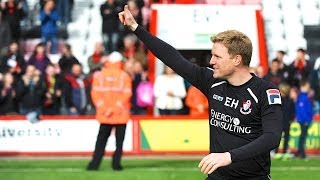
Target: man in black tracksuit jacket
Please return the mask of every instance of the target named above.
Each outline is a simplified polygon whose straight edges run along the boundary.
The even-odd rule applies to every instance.
[[[210,147],[210,154],[204,157],[198,165],[202,172],[208,174],[207,180],[216,179],[270,179],[270,151],[278,146],[280,141],[282,128],[282,118],[281,99],[279,91],[275,86],[249,72],[249,68],[252,52],[252,45],[250,39],[244,34],[235,30],[224,31],[211,38],[213,44],[212,53],[212,57],[210,61],[211,68],[200,67],[191,63],[187,60],[176,50],[171,46],[159,39],[153,36],[136,23],[126,5],[124,11],[119,14],[119,18],[122,23],[130,28],[158,58],[197,88],[208,98],[209,105]]]

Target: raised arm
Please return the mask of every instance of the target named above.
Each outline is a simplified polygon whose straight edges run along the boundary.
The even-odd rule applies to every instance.
[[[184,78],[188,81],[193,84],[197,84],[197,87],[199,87],[199,83],[204,79],[201,72],[201,68],[198,66],[193,64],[183,57],[175,48],[163,41],[156,37],[152,35],[143,28],[137,24],[137,23],[130,12],[126,4],[123,11],[119,13],[119,18],[121,23],[129,27],[138,37],[154,55],[162,61],[168,66],[172,68],[175,72]]]

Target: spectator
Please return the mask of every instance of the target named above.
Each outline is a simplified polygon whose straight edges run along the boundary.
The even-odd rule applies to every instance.
[[[124,46],[124,48],[123,53],[126,58],[130,61],[131,60],[135,60],[139,61],[145,66],[147,63],[147,59],[145,51],[139,46],[139,42],[137,36],[133,34],[129,34],[125,36],[123,40]]]
[[[16,0],[7,0],[7,2],[3,3],[4,7],[2,7],[3,15],[4,19],[8,22],[10,26],[11,36],[12,40],[19,42],[20,38],[21,29],[20,26],[20,22],[25,15],[26,15],[23,10],[22,8],[22,4],[19,3],[19,4],[14,1]]]
[[[1,82],[0,89],[0,115],[5,115],[16,114],[18,113],[18,109],[16,97],[16,86],[14,76],[9,72],[8,72],[3,75],[3,81]]]
[[[27,65],[25,74],[22,77],[22,81],[19,81],[17,92],[17,98],[19,102],[19,110],[20,114],[26,115],[29,113],[34,112],[38,115],[42,113],[42,109],[41,109],[45,95],[46,89],[45,83],[41,80],[40,73],[40,71],[36,69],[37,68],[33,65]]]
[[[46,66],[51,63],[50,59],[48,57],[45,49],[45,45],[43,43],[39,43],[35,48],[34,52],[33,53],[29,59],[27,63],[27,64],[32,65],[34,65],[40,72],[42,77],[44,77]]]
[[[313,111],[311,102],[308,96],[308,94],[310,91],[310,84],[307,80],[302,80],[300,86],[300,92],[297,99],[295,106],[296,116],[297,121],[300,125],[301,132],[298,145],[298,150],[295,155],[295,157],[298,157],[304,159],[306,158],[305,147],[306,139],[308,135],[308,129],[310,126],[312,122],[313,118]]]
[[[116,144],[116,149],[112,157],[112,169],[118,171],[124,169],[121,165],[122,150],[126,127],[127,122],[130,118],[130,99],[132,94],[131,79],[129,75],[121,69],[123,57],[119,52],[112,52],[109,57],[109,60],[105,64],[101,71],[94,74],[91,94],[93,102],[97,110],[96,117],[100,124],[99,133],[97,137],[95,148],[92,160],[87,166],[87,170],[98,170],[105,151],[105,147],[112,128],[115,128]]]
[[[154,85],[155,105],[159,110],[160,115],[174,115],[179,114],[179,110],[181,110],[182,109],[184,105],[182,100],[186,95],[186,91],[184,82],[183,78],[175,73],[170,67],[166,66],[163,74],[156,77],[156,79]]]
[[[313,108],[315,114],[320,114],[320,57],[318,57],[315,61],[313,71],[312,69],[311,76],[311,86],[314,91]]]
[[[4,19],[3,14],[1,10],[1,7],[0,10],[0,56],[1,56],[3,52],[4,52],[11,41],[11,32],[10,27],[7,21]]]
[[[68,23],[71,22],[71,16],[74,3],[74,0],[57,0],[56,2],[57,6],[57,10],[58,10],[61,22],[61,24],[63,27],[67,27]]]
[[[295,87],[291,87],[290,90],[290,98],[293,99],[294,102],[296,102],[298,97],[299,92],[299,88]]]
[[[263,67],[261,65],[257,66],[254,70],[254,72],[258,77],[263,78],[265,76],[265,72]]]
[[[20,51],[19,46],[17,42],[11,42],[9,46],[8,52],[4,56],[0,58],[1,60],[0,68],[0,72],[4,73],[7,72],[11,72],[16,79],[21,79],[22,74],[24,74],[26,66],[26,63],[22,53]]]
[[[79,64],[73,64],[71,69],[71,73],[65,75],[66,83],[65,81],[64,91],[65,95],[64,97],[66,106],[68,110],[68,114],[71,115],[82,115],[86,114],[87,109],[87,105],[88,105],[90,101],[89,98],[90,82],[88,78],[83,74],[81,65]]]
[[[204,116],[208,115],[208,102],[207,98],[203,95],[203,93],[195,87],[194,86],[190,86],[187,92],[186,100],[186,104],[190,109],[190,115],[193,116]]]
[[[147,81],[147,73],[144,68],[142,63],[139,61],[134,61],[133,65],[132,76],[132,94],[131,103],[132,105],[131,110],[131,114],[136,115],[141,115],[146,114],[146,107],[142,107],[137,104],[137,89],[138,85],[142,82]]]
[[[95,71],[100,70],[104,63],[104,61],[102,61],[102,57],[104,56],[104,47],[102,43],[100,42],[96,42],[95,45],[94,53],[90,56],[89,56],[88,60],[88,64],[90,72],[90,74],[93,74]]]
[[[41,35],[42,41],[46,46],[49,41],[51,42],[50,54],[57,54],[58,52],[58,29],[57,22],[59,19],[59,15],[56,9],[55,8],[55,4],[54,0],[47,0],[45,3],[44,8],[40,11],[41,29]]]
[[[293,99],[293,98],[290,97],[290,89],[291,87],[286,83],[281,83],[280,85],[279,83],[279,88],[281,95],[282,102],[283,116],[283,123],[282,121],[283,129],[283,145],[282,154],[278,152],[278,148],[276,148],[275,153],[276,153],[275,156],[276,159],[280,159],[281,158],[285,160],[289,158],[290,156],[291,155],[287,153],[288,148],[288,144],[290,136],[290,126],[293,121],[295,117],[295,103]]]
[[[278,60],[280,63],[280,69],[283,69],[287,66],[285,61],[286,61],[287,58],[286,53],[284,50],[278,50],[276,53],[276,57],[274,59]]]
[[[312,69],[312,64],[310,61],[306,60],[306,50],[302,48],[300,48],[297,50],[297,54],[295,59],[289,67],[289,75],[288,82],[291,86],[300,87],[300,81],[303,79],[308,79],[311,71]]]
[[[289,66],[285,63],[286,59],[288,59],[286,55],[286,52],[282,50],[278,50],[276,53],[276,57],[272,60],[278,60],[279,62],[279,70],[282,77],[283,81],[287,82],[287,81],[289,77],[289,68],[288,70]]]
[[[280,72],[280,63],[277,59],[273,59],[275,60],[272,60],[271,65],[268,72],[263,78],[264,79],[275,84],[277,87],[282,81],[282,76]]]
[[[45,98],[43,108],[43,114],[46,115],[56,115],[60,114],[61,103],[61,99],[63,87],[62,81],[61,77],[57,74],[56,75],[55,66],[52,64],[50,64],[46,67],[45,74],[46,91]]]
[[[147,29],[149,29],[149,24],[151,13],[151,5],[150,0],[143,0],[144,2],[144,4],[142,8],[141,7],[142,21],[142,25]]]
[[[58,63],[61,71],[62,76],[63,75],[65,75],[71,72],[71,69],[74,64],[80,64],[79,60],[73,55],[71,45],[70,45],[66,43],[66,44],[63,45],[62,50],[62,55]]]
[[[143,22],[142,18],[143,19],[141,10],[144,5],[144,0],[128,0],[127,2],[129,9],[131,12],[133,16],[137,22],[138,24],[142,25],[142,20]]]
[[[141,10],[144,5],[144,1],[142,0],[128,0],[127,3],[130,10],[130,11],[137,22],[138,24],[142,25],[143,21],[142,11]],[[128,31],[124,33],[126,34],[124,35],[128,35],[127,34],[132,32]]]
[[[101,5],[100,8],[100,13],[102,17],[102,31],[103,41],[106,53],[110,53],[114,51],[118,51],[118,44],[120,33],[119,25],[120,26],[118,19],[118,14],[121,10],[121,8],[115,0],[106,0],[106,2]]]
[[[30,27],[29,18],[30,18],[29,15],[30,17],[29,11],[29,7],[28,0],[16,0],[17,3],[18,1],[18,6],[22,6],[21,7],[25,15],[21,20],[20,26],[23,28],[25,28]]]

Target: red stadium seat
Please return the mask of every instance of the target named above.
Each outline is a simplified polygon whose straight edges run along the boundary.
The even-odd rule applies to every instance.
[[[178,4],[194,4],[195,2],[195,0],[175,0],[175,3]]]

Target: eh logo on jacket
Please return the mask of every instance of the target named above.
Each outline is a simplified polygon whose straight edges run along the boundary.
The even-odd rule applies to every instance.
[[[279,90],[275,89],[269,89],[266,91],[269,105],[277,104],[281,104],[281,98]]]

